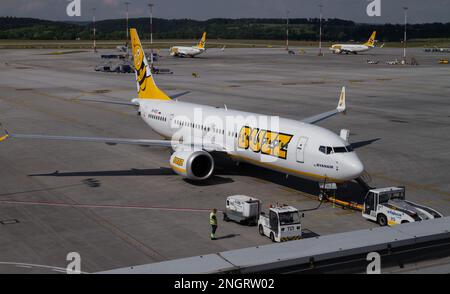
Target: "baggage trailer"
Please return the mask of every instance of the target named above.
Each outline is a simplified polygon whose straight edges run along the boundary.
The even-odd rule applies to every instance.
[[[249,225],[257,225],[259,216],[261,209],[261,204],[260,200],[255,198],[244,195],[234,195],[227,197],[226,203],[226,209],[223,215],[223,220],[228,222],[229,221],[233,221],[240,224]]]

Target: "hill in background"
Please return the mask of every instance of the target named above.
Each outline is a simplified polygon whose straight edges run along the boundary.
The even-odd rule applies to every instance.
[[[228,39],[281,40],[285,39],[286,29],[285,20],[279,19],[211,19],[204,21],[200,21],[188,19],[174,19],[170,20],[155,18],[153,22],[155,39],[198,39],[203,31],[207,31],[210,39]],[[61,22],[35,19],[30,18],[0,17],[0,39],[31,40],[92,40],[92,23]],[[373,29],[379,33],[377,39],[384,42],[399,42],[403,37],[403,26],[391,24],[360,24],[349,21],[337,19],[325,19],[323,23],[323,39],[327,41],[366,41]],[[450,23],[429,23],[427,24],[414,24],[408,25],[408,39],[446,38],[450,38]],[[291,19],[289,29],[289,39],[296,40],[314,41],[318,39],[319,19]],[[97,24],[97,40],[120,40],[126,38],[126,19],[101,20]],[[150,24],[148,18],[138,18],[129,20],[129,26],[137,28],[142,39],[149,39]]]

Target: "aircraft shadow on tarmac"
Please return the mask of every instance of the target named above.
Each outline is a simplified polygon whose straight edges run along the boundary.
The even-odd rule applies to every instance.
[[[221,158],[216,160],[216,166],[215,175],[204,181],[194,181],[187,179],[182,179],[187,183],[198,186],[210,186],[231,183],[235,181],[227,176],[241,176],[255,178],[289,188],[299,192],[302,192],[314,195],[319,195],[319,188],[317,183],[315,182],[291,176],[287,178],[285,174],[244,163],[237,165],[233,161]],[[65,172],[56,171],[52,173],[36,174],[28,175],[34,177],[89,177],[86,181],[91,183],[94,177],[101,177],[144,176],[167,176],[176,174],[169,168],[162,167],[154,169],[139,169],[117,170]],[[340,195],[340,199],[353,201],[358,203],[362,202],[365,193],[360,185],[354,182],[350,182],[338,188],[337,195]]]
[[[100,177],[119,176],[117,177],[126,176],[161,176],[176,175],[172,169],[164,167],[152,169],[139,169],[117,170],[91,171],[64,172],[56,171],[52,173],[36,174],[31,174],[27,176],[34,177]],[[230,178],[225,178],[218,175],[212,175],[209,179],[202,181],[195,181],[187,179],[182,179],[187,183],[198,186],[206,186],[230,183],[234,181]],[[85,184],[91,187],[98,187],[99,181],[95,179],[90,178],[82,181]]]
[[[293,176],[286,177],[286,174],[244,163],[237,164],[226,156],[213,152],[216,168],[213,176],[204,181],[194,181],[187,179],[182,179],[187,183],[198,186],[210,186],[231,183],[235,181],[227,176],[242,176],[255,178],[269,182],[301,192],[317,196],[320,192],[318,184],[315,182],[303,179]],[[88,184],[95,185],[95,179],[92,177],[125,176],[163,176],[176,175],[172,169],[164,167],[159,168],[146,169],[109,170],[99,171],[90,171],[64,172],[56,171],[52,173],[40,174],[32,174],[28,176],[73,177],[89,177]],[[362,203],[365,197],[366,191],[362,186],[357,183],[352,181],[338,187],[336,194],[337,198],[342,200],[351,202]],[[379,138],[352,143],[353,148],[359,148],[373,143],[381,139]]]

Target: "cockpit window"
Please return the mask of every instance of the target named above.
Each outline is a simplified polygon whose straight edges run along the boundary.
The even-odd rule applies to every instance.
[[[319,149],[319,151],[325,154],[331,154],[333,151],[332,147],[322,146],[320,146]]]
[[[334,153],[346,153],[347,151],[348,150],[344,147],[333,147],[334,151]]]
[[[352,149],[351,145],[347,145],[349,146],[341,147],[337,147],[321,146],[319,147],[319,151],[325,154],[338,153],[342,153],[353,152],[353,147]]]

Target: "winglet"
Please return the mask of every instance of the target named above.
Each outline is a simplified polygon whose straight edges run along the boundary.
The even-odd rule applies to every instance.
[[[346,110],[346,104],[345,100],[346,94],[346,90],[345,86],[342,88],[338,104],[337,109],[340,112],[345,112]]]
[[[0,142],[4,141],[10,137],[10,135],[6,128],[3,128],[3,130],[5,134],[5,136],[4,134],[1,138],[0,136]],[[1,123],[0,122],[0,127],[3,127]]]

